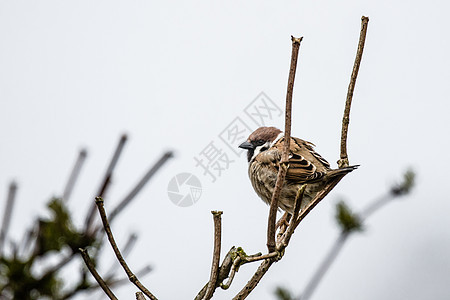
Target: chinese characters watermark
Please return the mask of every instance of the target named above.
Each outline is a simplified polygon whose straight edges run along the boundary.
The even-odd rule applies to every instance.
[[[253,101],[246,106],[242,113],[237,116],[218,134],[217,138],[211,140],[197,155],[193,157],[195,170],[200,171],[200,177],[213,183],[217,181],[232,166],[245,150],[238,148],[239,144],[243,142],[254,130],[262,126],[269,126],[278,122],[281,118],[283,111],[265,93],[261,92]],[[202,186],[199,179],[194,175],[190,173],[181,173],[171,179],[168,188],[168,194],[171,201],[178,206],[186,207],[195,204],[201,196]],[[180,182],[190,187],[183,192],[180,191]]]

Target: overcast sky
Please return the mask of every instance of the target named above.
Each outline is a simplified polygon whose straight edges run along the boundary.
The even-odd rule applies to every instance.
[[[315,143],[318,151],[335,166],[339,153],[340,123],[363,15],[370,17],[366,46],[354,95],[348,143],[350,163],[362,166],[347,177],[305,220],[295,234],[282,261],[271,268],[249,299],[273,299],[273,289],[280,284],[299,294],[339,233],[333,218],[335,204],[343,198],[356,210],[362,209],[386,190],[410,166],[419,174],[413,194],[387,206],[367,221],[365,232],[351,237],[320,286],[313,299],[449,299],[450,257],[450,200],[448,195],[449,145],[450,46],[447,1],[256,1],[219,3],[208,1],[1,1],[0,9],[0,196],[5,200],[9,181],[16,180],[19,186],[10,234],[19,239],[35,217],[45,212],[45,203],[53,196],[60,196],[79,150],[86,147],[88,156],[79,181],[69,203],[74,212],[76,225],[81,225],[121,133],[128,133],[130,137],[117,168],[112,187],[105,200],[107,210],[115,206],[165,150],[174,150],[176,155],[114,223],[113,229],[119,243],[124,243],[130,231],[139,233],[139,240],[128,261],[134,271],[149,262],[155,270],[142,280],[159,299],[191,299],[209,278],[213,239],[211,210],[223,210],[223,255],[232,246],[242,246],[248,253],[265,252],[268,207],[255,194],[248,179],[246,158],[224,143],[222,133],[237,119],[254,129],[256,125],[245,110],[261,92],[283,110],[291,51],[290,35],[303,36],[294,91],[292,134]],[[168,183],[176,175],[185,172],[194,174],[202,184],[201,198],[189,208],[173,205],[167,194]],[[214,181],[195,162],[210,145],[217,146],[230,161]],[[229,299],[241,289],[256,268],[257,264],[241,268],[230,290],[216,292],[216,299]],[[128,286],[114,290],[120,299],[132,299],[136,288]],[[107,247],[102,271],[115,260]],[[273,114],[273,125],[283,127],[283,119]]]

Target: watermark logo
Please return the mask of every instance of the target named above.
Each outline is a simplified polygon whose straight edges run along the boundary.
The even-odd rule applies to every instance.
[[[271,126],[280,122],[283,112],[265,93],[261,92],[256,98],[245,107],[243,111],[234,118],[220,133],[200,150],[197,155],[193,157],[194,163],[192,173],[184,173],[178,175],[170,180],[168,190],[170,200],[175,204],[183,207],[192,205],[200,199],[202,186],[198,177],[203,180],[204,179],[212,183],[216,182],[226,171],[230,169],[245,150],[238,147],[253,131],[262,126]],[[191,175],[190,179],[195,178],[197,185],[193,185],[199,189],[199,193],[195,197],[191,195],[183,197],[183,195],[188,195],[189,193],[181,193],[178,189],[178,179],[186,179],[177,177],[184,174]],[[197,173],[197,178],[193,173]],[[171,189],[173,185],[174,189]]]
[[[191,206],[197,202],[200,199],[202,191],[202,186],[200,180],[194,175],[190,173],[180,173],[172,178],[169,182],[167,190],[169,198],[175,205],[182,207],[186,207]]]

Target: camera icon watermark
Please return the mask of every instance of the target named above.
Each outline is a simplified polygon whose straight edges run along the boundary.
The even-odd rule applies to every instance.
[[[190,173],[180,173],[175,176],[169,181],[167,190],[169,199],[176,205],[182,207],[187,207],[191,206],[197,202],[200,198],[202,193],[202,186],[200,180],[194,175]]]

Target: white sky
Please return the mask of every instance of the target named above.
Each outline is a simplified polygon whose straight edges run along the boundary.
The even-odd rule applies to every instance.
[[[175,2],[125,1],[1,1],[0,9],[0,196],[5,200],[9,181],[18,180],[19,187],[11,230],[11,236],[20,237],[35,217],[43,213],[45,204],[51,196],[61,194],[79,149],[86,147],[90,153],[69,205],[75,211],[77,225],[81,225],[119,136],[126,131],[130,136],[106,201],[107,210],[122,199],[153,162],[167,149],[173,149],[177,156],[139,195],[112,226],[119,243],[125,241],[129,232],[139,232],[139,241],[128,262],[134,271],[149,262],[155,270],[142,280],[160,299],[192,299],[209,277],[212,249],[212,210],[223,210],[223,255],[232,245],[241,246],[249,253],[264,251],[268,208],[254,193],[247,177],[247,164],[244,156],[237,158],[214,184],[207,177],[199,177],[204,187],[200,201],[189,208],[176,207],[167,197],[167,183],[179,172],[197,172],[193,158],[227,126],[262,91],[283,108],[291,50],[290,35],[303,36],[294,94],[293,135],[315,142],[319,153],[333,163],[338,159],[340,121],[360,29],[360,16],[370,16],[366,46],[354,97],[349,136],[350,163],[361,164],[361,168],[349,175],[308,217],[295,234],[283,260],[272,267],[249,299],[273,299],[272,291],[278,284],[300,292],[338,234],[333,217],[335,203],[344,197],[355,210],[361,209],[382,193],[411,165],[418,173],[417,187],[412,195],[388,206],[368,220],[365,233],[351,237],[319,288],[313,299],[449,299],[450,241],[448,179],[450,65],[448,57],[450,43],[447,17],[449,6],[446,1],[324,1],[275,2],[259,1],[216,3],[208,1]],[[230,291],[216,291],[216,299],[229,299],[246,283],[257,264],[241,268]],[[136,289],[130,285],[114,291],[122,299],[132,299]],[[106,247],[104,267],[113,261],[110,249]]]

